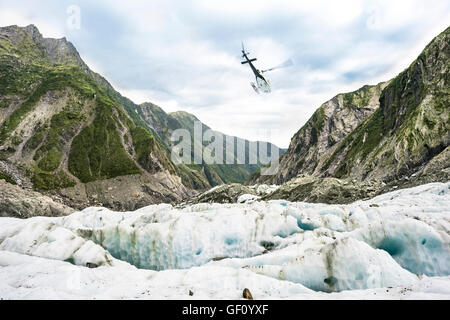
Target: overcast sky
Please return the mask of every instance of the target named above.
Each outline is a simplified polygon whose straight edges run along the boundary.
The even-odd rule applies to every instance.
[[[428,42],[450,25],[450,1],[444,0],[311,1],[216,1],[212,0],[192,1],[38,1],[0,0],[0,26],[36,24],[45,37],[65,37],[74,44],[81,56],[90,67],[104,76],[117,90],[137,103],[149,101],[157,104],[167,112],[184,110],[192,113],[215,130],[253,140],[268,140],[282,147],[287,147],[293,134],[303,125],[320,105],[339,93],[353,91],[366,84],[372,84],[391,79],[407,67],[419,54]],[[273,93],[257,95],[249,84],[255,79],[249,67],[240,64],[241,40],[252,57],[257,57],[256,67],[264,70],[292,59],[294,66],[276,70],[266,74],[272,87]],[[76,5],[80,10],[80,29],[74,23],[72,5]]]

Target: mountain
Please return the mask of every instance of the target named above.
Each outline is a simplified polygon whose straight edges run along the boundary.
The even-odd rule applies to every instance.
[[[0,178],[23,187],[46,193],[75,208],[82,208],[89,205],[102,205],[118,210],[129,210],[152,203],[165,202],[176,202],[213,186],[225,183],[245,182],[261,164],[244,165],[189,164],[174,165],[171,160],[171,149],[170,134],[177,129],[185,129],[192,133],[192,145],[202,144],[203,151],[208,144],[198,139],[194,141],[193,128],[196,117],[185,112],[167,113],[156,105],[149,103],[138,105],[116,91],[106,79],[88,68],[73,45],[64,38],[56,39],[44,38],[33,24],[26,27],[10,26],[0,28]],[[250,155],[249,141],[232,137],[245,143],[247,159]],[[210,128],[202,124],[203,131]]]
[[[132,107],[138,107],[115,91],[105,79],[90,70],[80,57],[73,45],[65,39],[44,39],[34,24],[26,27],[10,26],[0,28],[0,161],[9,171],[17,172],[24,185],[31,184],[37,191],[55,191],[74,207],[96,204],[101,204],[118,209],[133,209],[146,203],[179,200],[189,194],[168,157],[164,148],[138,118],[130,116]],[[119,191],[123,183],[128,187]],[[2,175],[8,176],[4,169]]]
[[[354,92],[338,95],[322,105],[292,139],[288,151],[281,156],[279,170],[275,176],[265,177],[254,175],[250,181],[284,183],[298,176],[329,177],[352,179],[359,181],[381,181],[388,184],[409,186],[432,181],[448,181],[450,173],[450,129],[449,109],[450,103],[450,87],[449,80],[450,28],[447,28],[428,45],[414,62],[405,70],[392,80],[375,86],[365,86]]]
[[[170,149],[171,145],[170,137],[174,130],[179,129],[187,129],[191,136],[192,155],[194,151],[194,145],[202,145],[203,151],[207,146],[209,141],[201,141],[202,137],[196,137],[194,134],[194,123],[198,121],[201,125],[202,131],[211,130],[215,133],[223,135],[225,152],[223,156],[224,162],[227,157],[233,159],[234,164],[197,164],[179,165],[176,168],[185,185],[198,189],[203,189],[218,185],[225,183],[244,183],[261,165],[260,163],[254,164],[249,164],[249,158],[258,158],[257,149],[253,149],[249,147],[250,141],[233,136],[229,136],[213,130],[208,126],[200,121],[197,117],[189,113],[182,111],[167,113],[157,105],[150,103],[144,103],[140,105],[140,114],[142,113],[142,118],[147,124],[161,138],[163,143]],[[236,144],[245,144],[245,152],[246,164],[237,164],[237,151]],[[225,141],[232,139],[235,145],[232,151],[225,148]],[[269,143],[268,149],[275,150],[279,147]],[[284,151],[280,149],[280,153]]]

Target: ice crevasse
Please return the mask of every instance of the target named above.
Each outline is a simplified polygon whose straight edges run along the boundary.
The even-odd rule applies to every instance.
[[[366,201],[360,201],[347,205],[331,205],[287,202],[282,200],[232,204],[195,204],[179,210],[167,204],[149,206],[132,212],[114,212],[104,208],[93,207],[59,218],[36,217],[24,220],[12,218],[0,218],[0,250],[63,261],[82,266],[89,264],[114,267],[128,262],[138,268],[156,270],[221,267],[247,270],[263,276],[301,284],[313,290],[328,291],[375,288],[411,283],[422,274],[429,276],[450,276],[450,183],[435,183],[388,193]]]

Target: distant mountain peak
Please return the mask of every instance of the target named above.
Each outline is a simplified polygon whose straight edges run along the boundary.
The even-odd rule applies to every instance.
[[[180,110],[173,112],[169,112],[168,114],[174,117],[179,118],[185,118],[189,119],[193,121],[199,121],[199,119],[194,115],[188,112]]]
[[[77,65],[84,69],[88,69],[87,65],[84,63],[74,45],[64,37],[58,39],[52,38],[45,38],[34,24],[27,25],[29,26],[22,27],[15,25],[0,27],[0,37],[6,41],[10,40],[14,52],[9,52],[19,56],[23,60],[29,63],[37,62],[37,58],[41,58],[41,62],[56,64]]]

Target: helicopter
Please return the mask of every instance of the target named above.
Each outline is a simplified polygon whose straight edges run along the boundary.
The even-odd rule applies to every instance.
[[[263,71],[256,69],[252,62],[256,61],[258,59],[254,58],[250,60],[248,56],[250,53],[245,51],[244,45],[242,42],[242,56],[246,60],[240,63],[242,64],[246,64],[248,63],[254,74],[256,78],[256,84],[252,82],[251,81],[251,85],[255,91],[259,94],[260,92],[269,93],[271,92],[271,88],[269,83],[267,79],[263,76],[263,73],[269,71],[273,69],[263,70]]]

